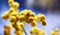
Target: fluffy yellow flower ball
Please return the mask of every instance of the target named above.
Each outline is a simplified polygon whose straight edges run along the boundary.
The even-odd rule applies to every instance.
[[[18,2],[14,2],[13,6],[16,11],[19,7],[19,3]]]
[[[45,32],[43,31],[41,31],[41,35],[45,35]]]
[[[12,30],[10,29],[13,28],[9,25],[4,25],[4,29]]]
[[[31,34],[35,34],[34,33],[37,35],[40,35],[41,31],[42,30],[36,27],[33,27],[30,31]]]
[[[42,20],[42,25],[45,26],[46,26],[46,20]]]
[[[4,28],[4,35],[10,35],[10,31],[12,27],[8,25],[5,25]]]
[[[23,20],[20,24],[20,25],[23,29],[25,25],[25,22]]]
[[[7,12],[5,12],[2,16],[3,19],[7,20],[8,19],[10,14],[9,14],[8,10]]]
[[[23,35],[23,32],[19,31],[18,31],[13,32],[17,35]]]
[[[45,15],[41,14],[38,14],[37,17],[37,21],[40,22],[43,20],[47,20],[46,19]]]
[[[56,27],[55,32],[59,32],[59,29],[57,28]]]
[[[25,20],[25,16],[23,15],[21,15],[18,17],[20,21],[24,21]]]
[[[33,27],[36,26],[36,21],[32,21],[31,23],[30,21],[30,25]]]
[[[9,9],[9,11],[10,13],[15,12],[14,8],[13,7]]]
[[[29,17],[29,21],[31,22],[35,20],[35,17]]]
[[[55,32],[53,31],[51,31],[51,35],[55,35]]]
[[[12,7],[13,7],[14,0],[8,0],[9,6]]]
[[[15,16],[11,16],[10,18],[10,22],[16,22],[16,20],[17,20]]]

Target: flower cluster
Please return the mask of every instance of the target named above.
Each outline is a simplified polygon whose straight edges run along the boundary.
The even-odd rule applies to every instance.
[[[37,26],[36,25],[36,22],[41,22],[43,26],[46,26],[46,18],[44,14],[39,14],[37,15],[31,10],[28,9],[22,10],[20,13],[18,9],[19,7],[19,3],[14,1],[15,0],[8,0],[8,1],[10,8],[9,10],[2,15],[2,18],[6,20],[10,19],[11,25],[15,30],[14,33],[17,35],[23,35],[24,30],[25,22],[29,24],[33,27]],[[9,26],[5,25],[7,26],[4,26],[4,35],[8,35],[6,34],[10,35],[10,30],[11,30]],[[20,22],[20,23],[19,24],[19,22]],[[5,29],[6,29],[6,30],[5,31]],[[38,32],[39,32],[39,31],[38,30]],[[43,32],[42,31],[42,33],[43,33]]]
[[[5,25],[4,28],[4,35],[10,35],[10,31],[12,27],[8,25]]]
[[[30,30],[30,34],[33,35],[33,34],[38,35],[45,35],[45,32],[40,29],[36,27],[34,27]]]
[[[51,35],[59,35],[59,30],[60,29],[56,28],[55,31],[51,31]]]

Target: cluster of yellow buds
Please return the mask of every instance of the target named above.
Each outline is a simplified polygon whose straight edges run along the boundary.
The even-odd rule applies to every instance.
[[[20,22],[22,23],[12,23],[12,27],[15,28],[14,34],[15,33],[17,35],[23,35],[24,29],[23,31],[24,23],[25,22]]]
[[[46,26],[46,19],[45,15],[41,14],[38,14],[37,16],[37,20],[38,22],[42,22],[42,25]]]
[[[4,35],[11,35],[10,32],[10,31],[12,27],[8,25],[5,25],[4,28]]]
[[[45,35],[45,32],[40,29],[36,27],[34,27],[30,30],[30,34],[33,35],[31,34],[40,35]]]
[[[51,35],[59,35],[59,30],[60,29],[56,28],[55,31],[51,31]]]
[[[35,13],[30,10],[24,9],[26,10],[22,10],[19,14],[20,16],[19,17],[20,21],[24,21],[28,23],[29,24],[31,24],[31,26],[36,26],[35,15]]]
[[[18,23],[18,15],[19,9],[18,11],[19,5],[19,3],[18,2],[14,2],[14,0],[8,0],[8,1],[10,8],[7,12],[2,15],[2,18],[6,20],[9,19],[10,19],[11,24],[13,28],[15,28],[14,34],[15,33],[17,35],[23,35],[23,32],[24,22]],[[10,35],[10,30],[11,30],[9,26],[4,26],[4,35]]]
[[[25,9],[26,10],[22,10],[19,14],[20,15],[19,18],[20,21],[24,21],[28,23],[29,24],[34,27],[35,25],[36,27],[36,21],[39,22],[41,22],[43,26],[46,26],[46,18],[44,14],[38,14],[36,17],[36,15],[33,11]]]
[[[18,9],[19,8],[19,3],[14,1],[14,0],[8,0],[8,3],[9,3],[10,9],[5,13],[2,16],[3,19],[7,20],[7,19],[10,19],[11,25],[15,30],[14,32],[16,35],[23,35],[24,29],[23,29],[25,25],[25,22],[26,22],[31,25],[32,27],[35,27],[36,26],[36,22],[42,22],[42,24],[43,26],[46,26],[46,18],[45,15],[42,14],[39,14],[36,16],[36,14],[32,10],[28,10],[28,9],[23,10],[20,13]],[[10,30],[12,30],[9,28],[9,26],[4,26],[4,28],[5,30],[4,30],[4,35],[7,35],[8,34],[10,35]],[[39,30],[38,33],[41,33],[39,32],[40,30]],[[18,22],[20,21],[21,23]],[[9,28],[9,29],[8,29]],[[36,29],[37,30],[37,29]],[[7,31],[7,32],[6,32]],[[8,31],[9,31],[9,32]],[[8,33],[7,33],[8,32]],[[42,32],[43,33],[43,32]]]

